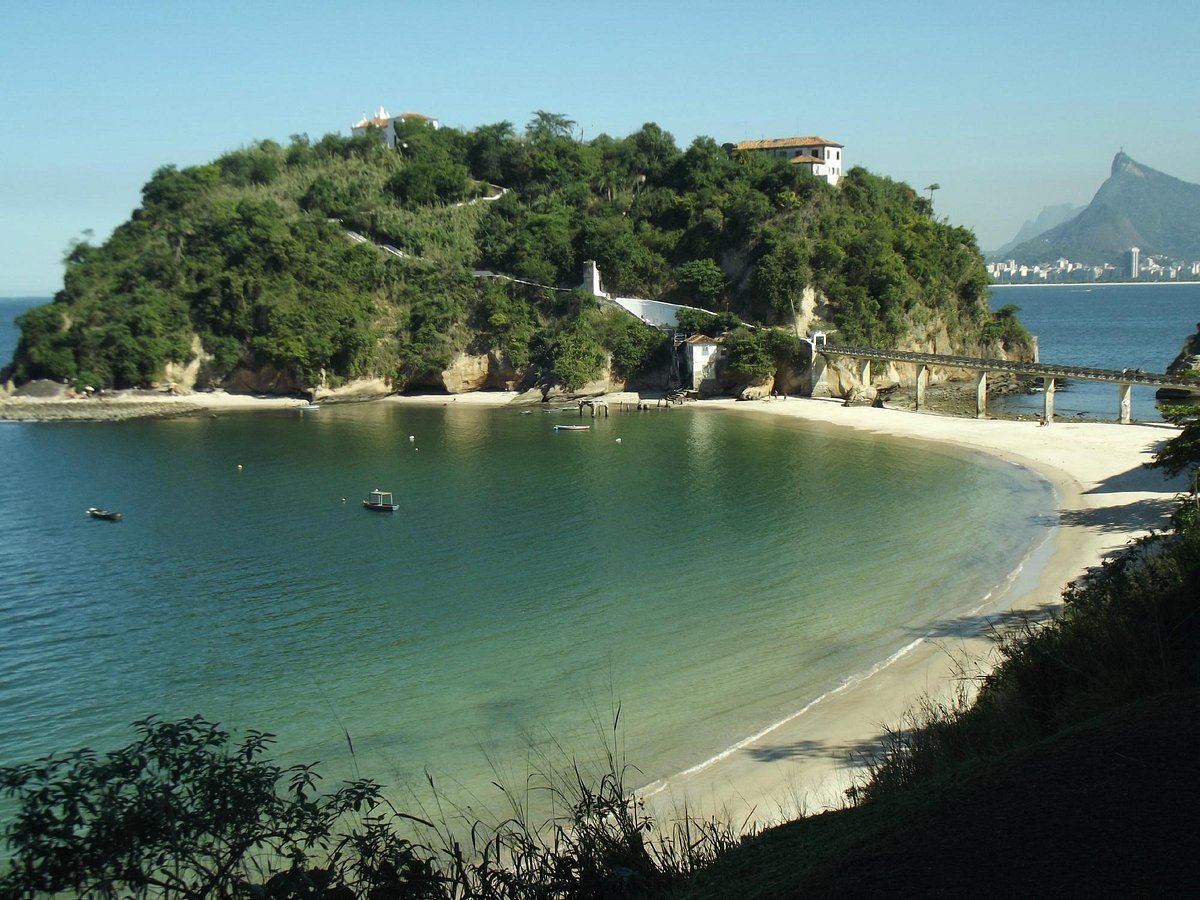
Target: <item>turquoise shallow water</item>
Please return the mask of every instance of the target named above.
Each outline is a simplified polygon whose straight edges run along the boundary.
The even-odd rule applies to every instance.
[[[427,769],[452,796],[493,801],[495,772],[520,779],[531,745],[589,752],[619,703],[627,755],[647,782],[672,775],[711,757],[977,604],[1018,565],[1045,534],[1050,489],[1014,466],[948,451],[715,412],[616,413],[584,433],[554,433],[565,414],[375,403],[286,412],[114,424],[0,424],[0,764],[84,745],[109,748],[129,740],[128,722],[151,713],[172,717],[199,713],[237,729],[259,727],[279,734],[278,756],[288,761],[320,761],[329,782],[357,771],[394,786],[421,782]],[[402,511],[387,516],[362,510],[359,500],[376,487],[396,492]],[[115,524],[85,518],[91,505],[119,509],[126,520]]]

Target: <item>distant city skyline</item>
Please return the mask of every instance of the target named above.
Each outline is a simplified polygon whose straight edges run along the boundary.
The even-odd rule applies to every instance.
[[[446,127],[469,129],[507,119],[520,130],[538,109],[573,118],[582,139],[629,134],[651,120],[672,134],[682,149],[701,134],[726,142],[816,134],[845,146],[845,169],[860,165],[921,190],[936,182],[935,215],[973,230],[985,251],[1000,247],[1048,204],[1086,205],[1107,176],[1116,151],[1187,182],[1200,183],[1200,128],[1194,115],[1200,90],[1190,64],[1200,8],[1183,2],[1111,3],[1045,5],[1019,0],[986,7],[938,0],[919,7],[873,2],[802,6],[780,2],[672,4],[618,0],[599,6],[526,0],[490,7],[462,2],[423,4],[356,0],[336,6],[310,1],[155,5],[66,1],[48,6],[18,5],[7,11],[0,46],[6,66],[0,108],[0,296],[47,295],[61,287],[63,251],[89,229],[100,242],[140,204],[140,188],[160,165],[195,166],[256,140],[341,133],[378,106],[433,115]]]

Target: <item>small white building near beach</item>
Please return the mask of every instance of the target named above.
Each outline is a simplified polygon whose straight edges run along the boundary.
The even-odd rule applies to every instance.
[[[718,363],[725,357],[725,350],[722,339],[709,337],[703,334],[694,334],[685,339],[683,343],[685,364],[690,374],[690,390],[711,392],[716,390],[718,374]]]

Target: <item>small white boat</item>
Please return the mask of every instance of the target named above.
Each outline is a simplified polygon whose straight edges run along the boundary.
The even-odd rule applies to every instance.
[[[394,502],[392,493],[378,490],[374,490],[370,494],[369,498],[362,501],[364,508],[369,510],[394,512],[400,507]]]
[[[591,425],[554,425],[553,428],[556,431],[586,431],[590,430]]]
[[[308,402],[299,405],[295,408],[300,411],[314,411],[320,408],[319,404]]]
[[[90,507],[85,511],[88,516],[92,518],[110,521],[121,521],[123,517],[120,512]]]

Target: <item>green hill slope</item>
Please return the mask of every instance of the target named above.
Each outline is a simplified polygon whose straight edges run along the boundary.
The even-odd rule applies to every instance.
[[[460,353],[488,353],[525,383],[584,379],[609,357],[623,376],[635,379],[662,364],[662,340],[584,295],[471,277],[474,269],[494,270],[538,284],[569,289],[580,282],[583,261],[596,259],[612,294],[679,300],[762,324],[793,324],[806,287],[818,290],[824,322],[845,341],[887,345],[941,331],[960,345],[980,346],[1003,337],[985,302],[986,275],[972,233],[934,220],[926,202],[909,187],[855,168],[837,188],[764,155],[732,156],[707,137],[682,150],[653,123],[624,138],[573,139],[569,119],[540,111],[519,136],[508,122],[462,131],[409,124],[393,150],[374,137],[295,138],[287,148],[265,140],[192,169],[163,168],[144,186],[141,206],[101,247],[80,242],[68,254],[64,285],[51,305],[26,312],[11,374],[18,381],[52,377],[100,386],[143,386],[191,366],[198,386],[230,386],[244,373],[269,373],[279,391],[380,376],[399,389],[431,384]]]

